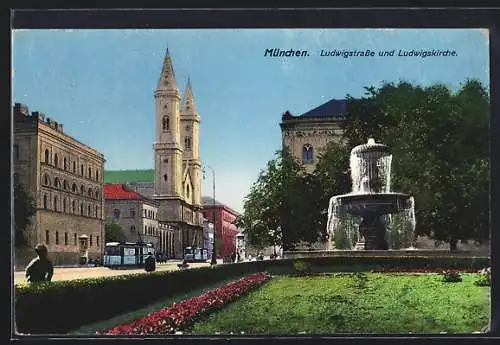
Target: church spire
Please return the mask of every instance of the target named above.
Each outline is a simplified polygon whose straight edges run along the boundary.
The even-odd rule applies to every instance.
[[[196,106],[193,93],[192,90],[190,78],[188,75],[188,79],[186,87],[184,94],[182,106],[183,112],[185,114],[195,114],[196,112]]]
[[[177,83],[176,83],[172,60],[168,47],[167,46],[166,53],[164,59],[162,70],[158,84],[157,90],[177,90]]]

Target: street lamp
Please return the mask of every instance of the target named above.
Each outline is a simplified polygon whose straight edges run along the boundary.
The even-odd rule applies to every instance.
[[[216,246],[215,248],[216,242],[216,224],[215,207],[216,203],[215,198],[215,182],[216,180],[215,175],[215,171],[212,167],[208,166],[205,167],[209,169],[212,171],[213,179],[213,220],[214,232],[213,241],[212,256],[210,264],[212,265],[216,265],[217,264],[216,251]],[[203,169],[203,175],[205,179],[205,169]]]

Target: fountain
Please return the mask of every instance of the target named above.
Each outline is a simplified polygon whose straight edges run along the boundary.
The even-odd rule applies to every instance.
[[[392,156],[390,148],[383,144],[377,143],[371,137],[366,144],[357,146],[352,149],[350,159],[352,186],[352,192],[347,194],[334,196],[330,199],[328,214],[328,232],[330,237],[337,245],[341,243],[342,248],[336,249],[353,249],[380,250],[411,248],[415,226],[414,200],[412,196],[401,193],[391,192],[390,185]]]

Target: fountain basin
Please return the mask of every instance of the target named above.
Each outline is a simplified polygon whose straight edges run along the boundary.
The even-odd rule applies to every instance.
[[[400,193],[353,193],[349,194],[339,195],[334,197],[337,203],[342,210],[350,214],[363,217],[368,214],[372,213],[380,215],[395,213],[411,208],[411,195]]]

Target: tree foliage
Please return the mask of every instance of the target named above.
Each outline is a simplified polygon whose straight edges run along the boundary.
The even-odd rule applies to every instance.
[[[17,248],[24,247],[29,245],[29,237],[26,231],[28,227],[32,221],[32,216],[36,214],[35,201],[26,191],[23,185],[19,183],[14,183],[14,217],[15,239],[15,247]]]
[[[126,239],[125,233],[120,225],[114,222],[110,222],[105,224],[105,242],[118,242],[125,241]]]

